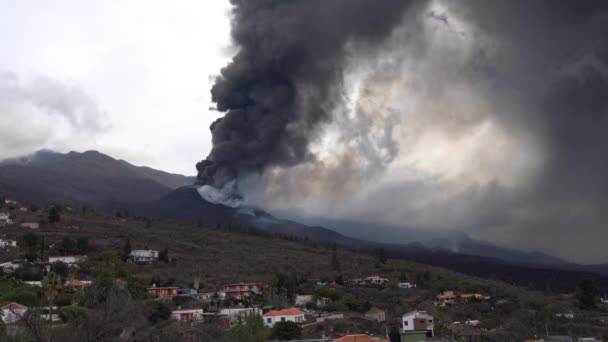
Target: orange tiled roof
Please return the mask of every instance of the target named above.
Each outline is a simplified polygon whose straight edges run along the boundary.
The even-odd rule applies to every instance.
[[[25,306],[15,302],[12,302],[1,307],[0,309],[5,310],[14,310],[27,309],[29,308]]]
[[[265,317],[276,316],[281,316],[302,315],[305,313],[304,312],[298,309],[285,309],[281,310],[274,310],[267,312],[269,313],[264,314]]]
[[[343,337],[334,340],[334,342],[391,342],[385,339],[381,339],[373,338],[367,335],[359,334],[357,335],[347,335]]]

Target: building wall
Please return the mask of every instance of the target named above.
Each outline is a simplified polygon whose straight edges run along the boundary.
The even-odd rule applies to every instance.
[[[297,315],[293,316],[289,315],[291,316],[273,316],[263,317],[265,326],[272,327],[278,322],[285,321],[289,321],[299,323],[303,323],[304,321],[304,315]]]

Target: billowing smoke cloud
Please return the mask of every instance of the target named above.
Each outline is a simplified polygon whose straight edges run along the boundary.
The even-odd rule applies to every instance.
[[[99,134],[108,128],[108,121],[105,113],[101,111],[93,99],[80,89],[42,76],[29,80],[20,79],[16,74],[9,72],[0,72],[0,159],[24,155],[41,148],[48,148],[62,150],[79,146],[85,143],[90,143]]]
[[[324,57],[336,68],[318,67],[309,46],[318,50],[325,42],[308,42],[309,30],[334,38],[333,24],[302,30],[306,39],[280,40],[258,17],[259,27],[240,17],[239,13],[254,13],[237,4],[235,30],[247,27],[247,32],[234,35],[236,43],[266,51],[243,37],[263,31],[265,47],[290,46],[289,52],[304,51],[301,58],[244,58],[245,47],[223,74],[213,92],[219,108],[232,116],[213,136],[218,148],[200,170],[201,181],[214,185],[216,168],[223,179],[232,179],[239,174],[239,185],[251,202],[272,209],[298,208],[312,214],[430,229],[461,229],[475,236],[515,248],[537,249],[579,262],[608,262],[604,241],[608,238],[608,177],[608,39],[608,4],[601,1],[455,1],[434,0],[400,12],[378,35],[338,34],[345,43]],[[280,13],[276,27],[311,19],[307,10],[303,18],[288,11],[294,3],[280,2],[286,9],[263,12],[270,15]],[[303,69],[326,76],[320,84],[301,76]],[[266,113],[282,120],[280,126],[273,126]],[[276,78],[292,81],[275,85]],[[269,91],[277,97],[261,96]]]
[[[376,49],[402,21],[409,4],[403,0],[387,0],[380,4],[371,0],[297,0],[293,1],[273,0],[234,0],[232,37],[239,50],[229,65],[223,69],[211,91],[218,110],[227,113],[211,125],[213,147],[207,159],[197,164],[199,183],[207,185],[203,193],[214,193],[216,189],[231,193],[236,191],[236,179],[254,173],[261,173],[270,167],[289,167],[315,159],[309,145],[319,134],[319,124],[330,121],[332,114],[344,101],[344,74],[349,56],[355,55],[360,57],[373,54]]]

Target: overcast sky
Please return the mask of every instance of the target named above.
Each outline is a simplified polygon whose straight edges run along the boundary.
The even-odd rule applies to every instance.
[[[166,1],[84,1],[74,0],[52,1],[20,1],[0,0],[0,133],[0,158],[21,155],[43,148],[61,151],[95,149],[130,162],[188,175],[195,174],[194,164],[206,156],[210,148],[209,124],[217,117],[217,112],[209,111],[211,76],[217,74],[231,56],[229,33],[229,5],[227,1],[180,1],[178,6]]]

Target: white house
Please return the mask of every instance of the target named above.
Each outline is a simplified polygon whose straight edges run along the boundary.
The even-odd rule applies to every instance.
[[[223,308],[225,309],[220,309],[219,314],[220,316],[224,316],[228,318],[231,322],[240,321],[238,320],[244,321],[246,318],[254,316],[262,316],[262,310],[258,308]]]
[[[280,322],[289,321],[299,323],[303,323],[305,319],[304,316],[304,312],[298,309],[286,309],[282,310],[274,310],[267,313],[263,315],[264,321],[264,325],[272,328],[276,323]]]
[[[73,255],[71,256],[51,256],[47,259],[50,264],[60,262],[70,265],[79,263],[87,259],[87,256]]]
[[[19,225],[23,228],[38,229],[40,225],[38,222],[24,222]]]
[[[6,273],[10,273],[21,267],[21,265],[17,263],[13,262],[6,262],[0,264],[0,269],[1,269]]]
[[[158,261],[159,255],[159,251],[155,250],[132,250],[128,257],[128,261],[136,263],[150,263]]]
[[[402,289],[407,289],[416,288],[416,284],[414,284],[407,282],[399,282],[398,287]]]
[[[570,319],[574,319],[575,317],[574,313],[559,313],[555,314],[556,317],[561,318]]]
[[[9,214],[4,213],[0,213],[0,226],[4,226],[8,225],[13,224],[13,222],[10,217]]]
[[[17,241],[13,240],[4,239],[0,238],[0,248],[13,247],[17,247]]]
[[[433,316],[429,314],[424,311],[412,311],[407,313],[402,316],[402,331],[426,331],[427,335],[434,336],[434,320]]]
[[[175,320],[182,321],[199,321],[203,319],[203,309],[179,309],[177,310],[173,310],[171,314],[171,318]]]
[[[312,303],[314,299],[314,296],[312,295],[296,295],[295,300],[295,306],[303,307],[304,306],[307,304]]]
[[[36,287],[42,287],[42,285],[43,285],[41,281],[24,281],[24,285],[25,284],[29,286]]]
[[[1,320],[6,324],[9,324],[18,322],[24,316],[29,308],[25,306],[14,302],[3,306],[0,309],[2,312]]]

